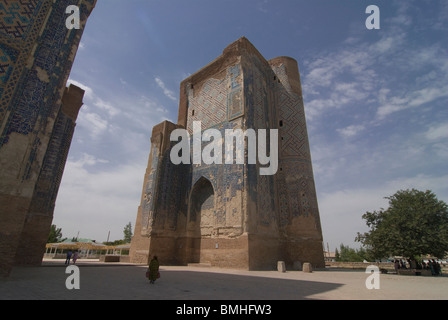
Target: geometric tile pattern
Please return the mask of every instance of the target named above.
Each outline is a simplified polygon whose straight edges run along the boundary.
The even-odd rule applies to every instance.
[[[35,51],[35,56],[33,68],[22,75],[21,94],[15,96],[11,102],[12,114],[9,120],[8,127],[4,133],[5,137],[3,143],[8,142],[8,136],[13,132],[26,135],[36,129],[36,125],[40,128],[46,125],[48,116],[55,117],[55,113],[59,107],[55,102],[61,98],[60,95],[56,94],[60,87],[59,80],[64,78],[70,70],[71,65],[67,63],[68,58],[71,52],[71,45],[75,32],[72,32],[72,37],[66,40],[70,41],[68,45],[64,46],[64,42],[67,36],[67,29],[65,26],[65,4],[70,2],[63,0],[56,4],[47,20],[48,25],[40,36],[40,39]],[[38,73],[40,72],[46,74],[49,79],[45,81]],[[60,61],[63,68],[56,66],[57,61]]]
[[[290,156],[298,157],[302,159],[309,159],[309,150],[306,124],[302,98],[287,87],[288,83],[284,66],[279,67],[273,67],[280,82],[276,86],[280,87],[278,91],[279,95],[278,99],[279,105],[279,116],[282,121],[282,125],[279,129],[279,133],[281,137],[280,155],[287,157]],[[282,85],[286,83],[286,87]]]
[[[60,112],[57,117],[51,139],[50,139],[38,181],[36,185],[30,211],[35,212],[46,213],[50,216],[53,212],[59,187],[62,177],[75,126],[75,122],[67,116],[61,112]]]
[[[40,263],[42,259],[41,251],[48,237],[54,206],[74,128],[73,114],[65,114],[65,107],[71,108],[76,106],[62,106],[62,100],[75,53],[84,28],[68,30],[65,25],[67,5],[79,5],[81,9],[82,26],[96,3],[92,0],[0,0],[0,156],[7,161],[0,180],[2,187],[2,199],[6,195],[13,205],[20,200],[20,205],[0,209],[11,222],[8,226],[14,227],[14,236],[9,237],[10,231],[3,228],[0,233],[5,249],[0,252],[9,256],[8,260],[27,264]],[[28,190],[20,194],[19,190]],[[3,262],[0,269],[4,268]]]
[[[14,38],[20,38],[24,35],[27,30],[28,26],[32,20],[35,11],[40,1],[36,0],[0,0],[0,32],[8,35]]]
[[[191,135],[193,121],[201,121],[202,125],[202,130],[216,126],[226,121],[231,121],[243,115],[243,111],[242,92],[241,85],[237,80],[240,76],[240,64],[228,68],[226,76],[222,80],[212,78],[205,81],[200,89],[200,93],[197,94],[198,88],[188,88],[188,110],[187,129]]]
[[[6,84],[11,74],[14,67],[15,61],[16,63],[18,53],[17,50],[15,50],[3,44],[0,44],[0,85],[2,85]]]
[[[242,116],[243,112],[244,112],[243,108],[242,93],[241,84],[239,80],[241,72],[239,63],[237,65],[230,67],[228,71],[228,77],[230,80],[230,91],[228,95],[228,120],[230,121],[238,117]]]
[[[43,24],[47,17],[48,10],[53,6],[58,6],[49,0],[33,1],[8,1],[2,0],[0,3],[0,41],[3,51],[4,68],[3,81],[0,81],[0,122],[5,121],[4,117],[8,109],[12,115],[17,102],[15,101],[20,95],[27,78],[25,69],[29,55],[35,45]],[[9,138],[0,132],[0,148]],[[5,62],[8,60],[7,55],[9,56],[9,62]]]
[[[253,125],[253,129],[270,129],[269,123],[271,122],[269,108],[269,98],[267,87],[269,83],[268,79],[271,78],[270,73],[266,74],[260,71],[264,69],[255,67],[247,70],[246,71],[248,79],[248,85],[245,90],[250,91],[249,87],[252,87],[252,100],[253,106],[247,108],[252,110],[254,119]],[[271,175],[262,175],[258,174],[260,167],[257,165],[255,176],[252,181],[248,182],[256,186],[256,200],[258,216],[258,222],[263,225],[269,226],[275,217],[274,190],[274,177]],[[257,66],[259,62],[258,58],[254,58],[252,62]],[[267,134],[265,144],[269,147],[269,136]],[[259,134],[257,139],[260,139]]]
[[[0,134],[0,148],[7,143],[12,133],[26,135],[33,134],[31,141],[32,147],[24,164],[26,169],[23,171],[22,180],[28,180],[30,169],[43,164],[35,162],[41,133],[53,128],[48,126],[49,122],[54,124],[61,106],[62,93],[73,62],[70,58],[74,48],[76,49],[83,29],[69,31],[64,24],[67,16],[65,12],[67,6],[73,4],[80,4],[77,0],[60,0],[56,1],[46,0],[14,0],[10,1],[0,0],[0,126],[4,129]],[[87,19],[89,12],[83,12],[90,9],[84,3],[81,7],[82,15]],[[66,135],[61,134],[59,142],[63,147]],[[59,186],[57,178],[52,185]]]
[[[314,181],[310,159],[309,145],[305,117],[302,98],[292,90],[291,90],[284,65],[272,66],[278,80],[275,84],[277,95],[279,121],[282,123],[279,127],[279,136],[281,137],[279,154],[281,171],[279,175],[280,186],[278,189],[278,194],[280,209],[280,225],[285,225],[293,218],[299,216],[314,216],[316,220],[316,225],[320,225]],[[287,176],[289,182],[286,183]]]
[[[194,93],[195,89],[190,89],[190,94],[188,99],[189,103],[188,111],[189,113],[187,127],[191,135],[193,121],[202,121],[202,130],[212,127],[221,123],[227,119],[227,92],[226,79],[224,78],[223,80],[209,79],[204,83],[198,96]]]
[[[285,67],[295,67],[290,61],[280,60],[267,61],[244,46],[238,51],[239,59],[219,61],[228,69],[222,70],[222,64],[184,80],[186,97],[182,93],[181,98],[186,100],[186,128],[190,134],[190,156],[195,151],[201,152],[210,141],[202,142],[200,150],[193,150],[192,135],[193,121],[202,121],[202,130],[212,128],[217,129],[225,139],[225,129],[266,129],[268,134],[265,142],[269,153],[270,129],[278,129],[279,167],[276,175],[261,175],[259,170],[267,165],[248,163],[248,146],[244,149],[245,164],[195,164],[173,165],[169,155],[170,147],[158,160],[157,166],[151,165],[147,172],[157,169],[157,177],[145,177],[146,181],[156,182],[154,187],[148,186],[144,192],[157,191],[152,234],[157,239],[175,239],[169,246],[173,245],[174,256],[204,250],[207,258],[220,260],[223,256],[217,250],[219,238],[226,238],[230,246],[237,245],[233,241],[245,233],[263,237],[263,241],[293,241],[285,246],[292,256],[302,256],[301,245],[294,242],[302,236],[301,228],[305,229],[316,221],[315,226],[319,228],[319,221],[302,99],[289,85],[289,76],[295,77],[295,70],[286,71]],[[307,237],[318,237],[319,230],[304,230]],[[256,150],[260,150],[260,135],[258,131]],[[181,261],[188,260],[192,257],[175,257]],[[186,248],[182,247],[181,237],[185,237]],[[151,150],[157,147],[153,136]],[[266,248],[262,255],[269,255],[270,248]],[[301,220],[310,216],[311,220]],[[216,238],[216,243],[208,241]],[[201,228],[200,236],[196,231]]]

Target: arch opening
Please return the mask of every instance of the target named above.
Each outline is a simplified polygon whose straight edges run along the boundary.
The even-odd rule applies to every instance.
[[[189,202],[187,226],[187,258],[189,263],[199,263],[210,262],[208,261],[204,261],[204,256],[201,249],[201,243],[203,238],[211,236],[215,225],[215,193],[212,184],[208,179],[201,177],[192,188],[190,195]]]

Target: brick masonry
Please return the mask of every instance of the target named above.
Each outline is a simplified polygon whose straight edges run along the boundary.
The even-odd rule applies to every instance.
[[[52,220],[55,202],[72,137],[78,112],[82,104],[84,91],[72,85],[66,89],[66,84],[87,19],[96,4],[96,0],[12,0],[0,2],[0,210],[0,274],[8,275],[14,265],[36,265],[41,263]],[[68,16],[65,11],[68,5],[78,5],[80,9],[80,29],[67,29],[65,22]]]
[[[181,83],[178,123],[164,122],[152,128],[151,149],[142,192],[141,203],[138,210],[130,253],[132,262],[147,262],[151,255],[157,255],[162,264],[208,263],[214,266],[254,270],[259,269],[275,269],[279,260],[285,261],[288,267],[297,261],[311,262],[314,267],[324,267],[322,235],[309,146],[297,61],[288,57],[280,57],[267,61],[247,39],[243,37],[225,48],[222,55]],[[170,142],[170,133],[177,128],[184,128],[193,135],[193,121],[201,121],[203,130],[212,128],[218,130],[224,138],[226,129],[279,129],[279,168],[275,175],[259,175],[260,164],[249,164],[245,145],[245,164],[173,164],[170,159],[170,151],[176,142]],[[202,148],[210,142],[202,142]]]

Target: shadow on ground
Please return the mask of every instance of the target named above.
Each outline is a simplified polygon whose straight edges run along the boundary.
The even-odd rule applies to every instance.
[[[9,278],[0,279],[0,299],[24,299],[29,300],[33,299],[58,300],[70,299],[133,300],[141,299],[162,300],[292,300],[309,299],[312,295],[334,290],[342,286],[341,284],[300,280],[281,279],[259,276],[243,275],[202,271],[168,270],[161,269],[161,278],[151,285],[145,277],[146,268],[137,266],[96,266],[80,265],[80,290],[67,290],[66,281],[69,275],[64,267],[45,266],[30,268],[21,267],[14,270]]]

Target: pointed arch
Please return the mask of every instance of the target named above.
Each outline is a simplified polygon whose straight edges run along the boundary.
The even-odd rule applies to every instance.
[[[197,263],[201,262],[201,239],[210,235],[214,226],[215,214],[215,192],[212,183],[206,177],[200,177],[191,189],[189,198],[187,222],[187,228],[186,232],[187,236],[187,258],[190,262]]]

